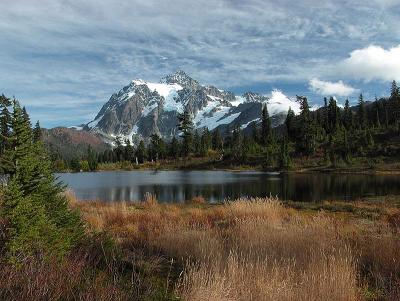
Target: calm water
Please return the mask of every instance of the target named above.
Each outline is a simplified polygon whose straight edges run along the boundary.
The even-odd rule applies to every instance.
[[[158,200],[164,202],[181,202],[190,199],[195,196],[202,196],[212,202],[223,200],[228,198],[232,199],[242,196],[267,196],[272,195],[284,200],[309,201],[315,201],[331,199],[349,200],[365,196],[400,195],[400,175],[392,175],[322,174],[306,174],[284,175],[255,172],[203,171],[113,171],[109,172],[77,173],[68,173],[58,174],[59,178],[71,188],[79,199],[114,201],[127,200],[141,200],[146,192],[150,192],[156,194]]]

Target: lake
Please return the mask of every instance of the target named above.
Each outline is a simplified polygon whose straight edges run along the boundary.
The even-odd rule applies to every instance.
[[[361,197],[391,195],[400,195],[400,175],[330,174],[276,174],[260,172],[204,171],[106,171],[104,172],[70,173],[56,174],[60,179],[71,188],[79,200],[130,201],[141,200],[146,192],[154,193],[160,202],[182,202],[196,196],[202,196],[211,202],[216,202],[226,199],[233,199],[243,196],[277,196],[283,200],[306,201],[335,200],[353,200]]]

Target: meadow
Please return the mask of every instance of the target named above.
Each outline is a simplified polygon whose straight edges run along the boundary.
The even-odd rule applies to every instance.
[[[185,204],[159,204],[153,195],[147,194],[141,203],[126,202],[108,203],[97,201],[78,202],[72,193],[68,193],[69,205],[79,209],[85,221],[90,238],[63,263],[29,262],[19,269],[3,267],[1,271],[0,298],[6,300],[42,300],[46,299],[85,300],[246,300],[398,300],[400,293],[400,200],[395,197],[369,201],[309,203],[282,203],[276,198],[240,199],[219,204],[208,204],[200,196]]]

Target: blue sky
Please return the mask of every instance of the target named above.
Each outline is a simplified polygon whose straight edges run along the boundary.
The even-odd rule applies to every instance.
[[[354,103],[361,91],[369,98],[388,94],[391,79],[400,80],[400,0],[392,0],[278,1],[260,0],[232,1],[200,0],[149,0],[143,1],[129,0],[121,1],[101,0],[0,0],[0,92],[18,98],[28,109],[34,121],[39,119],[44,127],[76,125],[90,121],[111,95],[135,78],[156,82],[165,75],[181,69],[204,84],[212,84],[239,94],[250,90],[266,94],[277,88],[290,97],[298,94],[307,95],[313,104],[321,103],[323,96],[335,95],[341,101],[347,97]]]

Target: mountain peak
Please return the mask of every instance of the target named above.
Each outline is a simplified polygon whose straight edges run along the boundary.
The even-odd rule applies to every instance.
[[[200,86],[199,82],[195,80],[188,75],[182,70],[178,70],[174,73],[166,76],[162,78],[160,82],[162,83],[173,84],[178,84],[184,87],[197,90]]]

